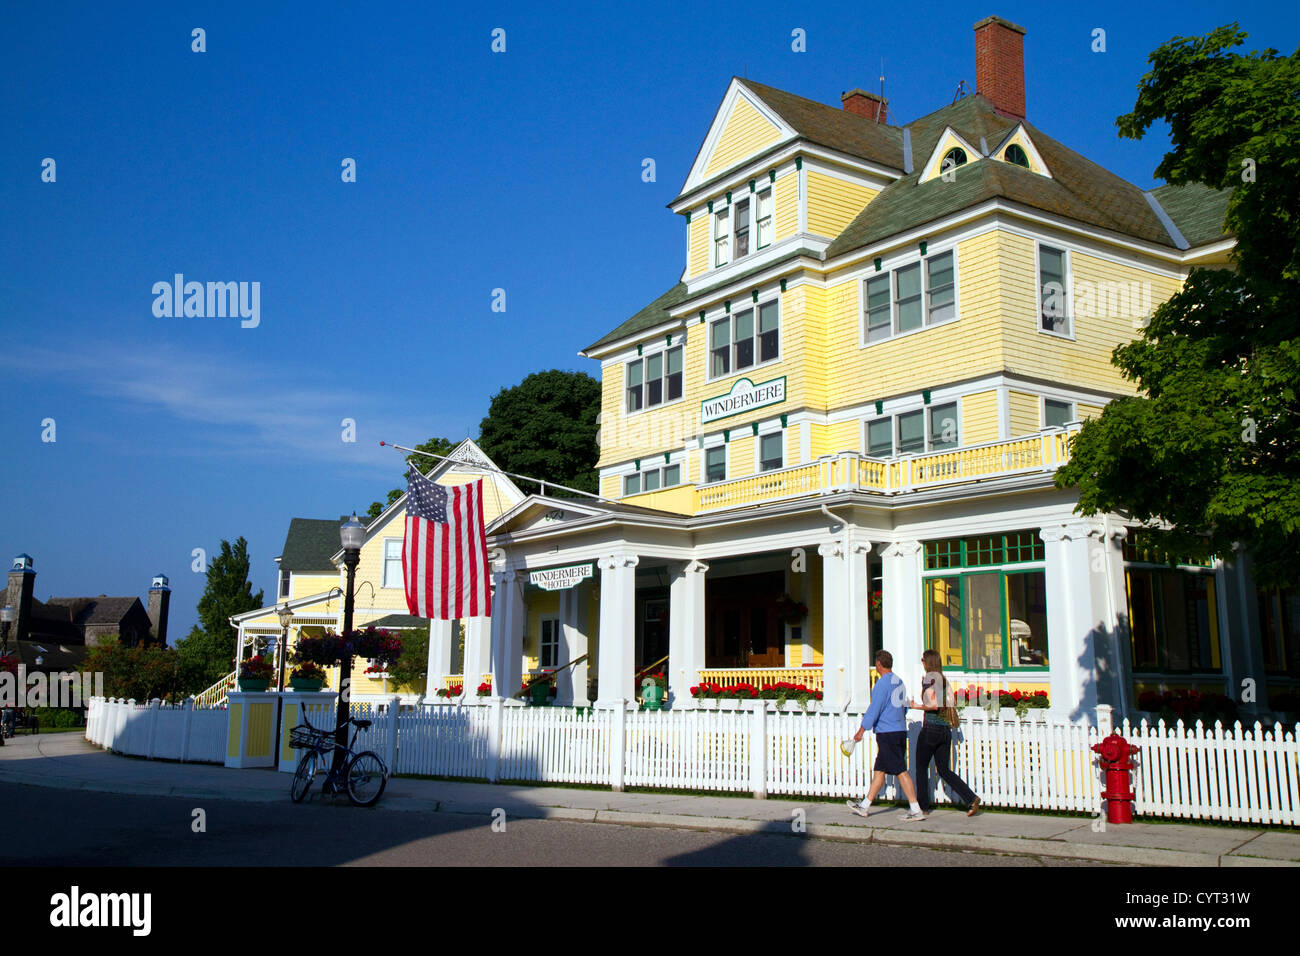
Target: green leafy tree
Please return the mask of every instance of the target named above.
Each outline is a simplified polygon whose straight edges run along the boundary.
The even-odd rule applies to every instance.
[[[481,421],[479,443],[483,450],[503,470],[569,486],[594,493],[597,489],[596,463],[598,458],[597,421],[601,399],[601,384],[586,373],[550,370],[530,374],[519,385],[499,391],[492,399],[487,417]],[[567,492],[547,490],[562,497]],[[536,492],[536,487],[528,487],[525,492]]]
[[[146,702],[155,698],[174,701],[184,694],[180,677],[180,656],[178,651],[158,645],[127,646],[115,635],[101,640],[99,644],[90,649],[80,668],[84,672],[104,674],[104,691],[107,696]]]
[[[249,578],[250,562],[248,557],[246,541],[241,535],[233,546],[226,540],[222,539],[220,552],[209,565],[205,590],[197,605],[200,626],[193,629],[187,637],[178,643],[177,649],[181,657],[181,672],[184,676],[187,691],[193,692],[209,686],[230,672],[235,655],[237,629],[228,622],[230,617],[263,606],[263,592],[252,593]]]
[[[1079,488],[1079,512],[1115,511],[1138,520],[1165,519],[1176,526],[1163,544],[1169,551],[1195,557],[1229,553],[1237,542],[1252,552],[1257,580],[1266,585],[1300,583],[1300,405],[1300,259],[1300,150],[1300,50],[1285,58],[1275,51],[1233,52],[1247,37],[1234,23],[1199,37],[1173,39],[1152,53],[1134,110],[1116,121],[1122,136],[1140,139],[1158,119],[1168,124],[1172,145],[1155,172],[1173,184],[1198,183],[1232,191],[1224,223],[1237,237],[1231,269],[1193,269],[1181,291],[1159,307],[1137,341],[1115,349],[1112,361],[1142,393],[1111,402],[1100,417],[1084,425],[1075,442],[1070,463],[1057,473],[1057,484]]]
[[[439,456],[447,456],[460,443],[441,437],[434,437],[416,446],[416,450]],[[366,513],[366,518],[372,520],[377,517],[405,493],[406,488],[394,488],[388,492],[386,502],[382,504],[378,501],[372,502]],[[440,463],[438,459],[412,453],[406,456],[407,469],[412,464],[424,474]]]
[[[422,627],[398,632],[402,647],[402,655],[387,667],[390,690],[397,691],[403,688],[415,689],[422,685],[427,676],[429,633],[427,627]]]

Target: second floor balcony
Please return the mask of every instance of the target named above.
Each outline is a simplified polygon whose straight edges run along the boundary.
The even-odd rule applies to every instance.
[[[814,461],[738,478],[700,485],[686,484],[623,498],[622,502],[684,514],[702,514],[805,497],[851,491],[892,497],[919,490],[1025,475],[1052,473],[1069,459],[1071,442],[1080,427],[1074,424],[1064,428],[1047,429],[1034,435],[920,454],[875,458],[851,451],[825,456]]]

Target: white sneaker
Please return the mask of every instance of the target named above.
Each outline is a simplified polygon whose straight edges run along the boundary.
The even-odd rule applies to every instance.
[[[869,808],[864,806],[860,803],[849,800],[846,803],[849,809],[854,813],[860,816],[865,817],[869,816]]]
[[[899,816],[900,822],[915,822],[925,820],[929,814],[923,811],[910,811]]]

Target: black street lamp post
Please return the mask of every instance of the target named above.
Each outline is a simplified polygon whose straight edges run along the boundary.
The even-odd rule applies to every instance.
[[[340,533],[343,550],[343,560],[346,570],[346,586],[344,600],[343,640],[346,648],[353,628],[355,573],[359,563],[360,549],[364,539],[365,528],[358,520],[354,511],[350,519],[341,526]],[[350,680],[352,665],[352,656],[349,648],[345,653],[340,665],[339,690],[335,735],[334,770],[341,773],[348,739]]]
[[[286,602],[276,611],[282,626],[282,634],[277,645],[278,665],[277,691],[279,695],[277,702],[277,720],[275,737],[277,752],[280,747],[284,706],[285,667],[288,649],[287,644],[288,629],[294,615]],[[277,755],[277,766],[280,759]]]
[[[15,609],[10,605],[5,605],[0,612],[0,630],[2,634],[0,638],[0,658],[7,659],[9,648],[9,633],[11,625],[16,617]],[[4,746],[4,738],[6,714],[4,708],[0,707],[0,746]],[[15,676],[15,691],[17,691],[17,681]]]

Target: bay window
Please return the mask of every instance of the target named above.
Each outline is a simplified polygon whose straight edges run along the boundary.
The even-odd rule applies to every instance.
[[[778,359],[780,351],[779,307],[777,299],[732,313],[714,321],[710,326],[709,340],[710,356],[710,378],[717,378]]]
[[[956,319],[956,290],[954,256],[950,250],[869,278],[865,283],[863,298],[863,340],[868,344]]]
[[[627,367],[627,411],[632,412],[658,405],[681,398],[683,386],[682,370],[683,356],[683,346],[677,346],[630,362]]]

